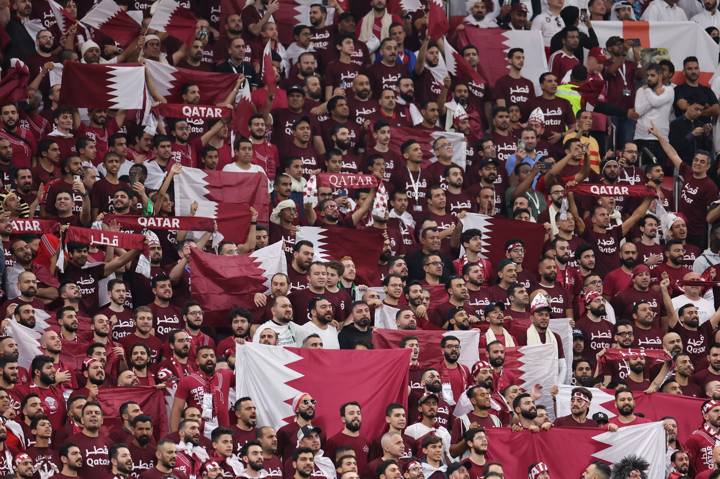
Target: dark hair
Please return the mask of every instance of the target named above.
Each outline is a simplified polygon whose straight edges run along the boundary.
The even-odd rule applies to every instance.
[[[341,405],[340,410],[340,417],[344,417],[346,410],[347,406],[356,406],[359,408],[361,407],[359,403],[356,401],[351,401]]]
[[[223,427],[216,427],[211,433],[211,441],[213,442],[217,442],[220,438],[220,437],[224,435],[228,435],[232,436],[233,435],[233,431],[231,429]]]

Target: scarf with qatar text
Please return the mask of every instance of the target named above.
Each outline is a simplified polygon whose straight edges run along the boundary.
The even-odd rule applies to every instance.
[[[96,245],[117,247],[125,249],[130,249],[143,250],[145,237],[140,234],[133,234],[94,229],[75,227],[70,226],[65,233],[65,242],[73,242],[90,245]]]

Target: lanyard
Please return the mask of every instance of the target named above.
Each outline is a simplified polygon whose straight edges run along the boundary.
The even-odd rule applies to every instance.
[[[419,187],[420,181],[421,179],[422,171],[418,172],[418,176],[416,181],[414,178],[412,173],[408,167],[407,172],[408,170],[408,176],[410,180],[414,195],[414,198],[416,203],[420,201],[419,196]]]

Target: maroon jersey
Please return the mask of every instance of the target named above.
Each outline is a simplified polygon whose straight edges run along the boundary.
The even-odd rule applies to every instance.
[[[596,354],[601,350],[610,347],[613,342],[613,324],[606,320],[594,321],[585,315],[575,323],[575,328],[580,330],[584,333],[585,341],[585,351],[584,357],[590,361],[592,366],[595,366]]]
[[[331,86],[334,88],[342,88],[349,92],[352,88],[352,84],[360,69],[360,65],[352,61],[348,63],[343,63],[338,60],[327,63],[324,77],[326,81],[326,86]]]
[[[493,89],[492,95],[495,100],[500,99],[504,99],[507,107],[514,104],[520,106],[521,110],[524,110],[527,103],[530,99],[534,97],[534,86],[532,82],[525,78],[516,79],[506,75],[497,80]]]
[[[679,322],[670,330],[676,333],[681,337],[685,352],[691,358],[692,362],[696,365],[707,356],[708,350],[710,343],[713,339],[714,330],[710,321],[706,321],[695,330],[691,330],[685,327]]]
[[[156,364],[162,355],[162,350],[164,343],[154,335],[151,335],[147,338],[142,338],[133,333],[120,339],[120,344],[125,350],[125,356],[129,359],[132,346],[136,344],[145,344],[150,350],[150,358],[152,364]]]
[[[517,139],[512,134],[512,132],[506,135],[496,130],[493,130],[490,135],[496,146],[497,156],[498,159],[505,161],[511,156],[515,154]]]
[[[32,133],[27,129],[17,126],[14,131],[9,131],[5,129],[0,129],[0,138],[8,140],[10,142],[12,150],[12,165],[16,168],[30,168],[33,155],[37,147],[35,139]]]
[[[406,191],[408,198],[408,211],[415,216],[421,212],[426,202],[431,179],[423,171],[417,172],[412,172],[406,168],[397,168],[391,175],[391,183],[394,191]]]
[[[344,123],[338,122],[330,118],[322,120],[319,117],[317,121],[320,135],[326,148],[329,149],[333,144],[332,136],[334,128],[337,126],[346,126],[349,130],[349,136],[348,138],[350,149],[355,150],[361,146],[364,142],[364,128],[362,125],[350,120]]]
[[[112,320],[113,316],[117,319],[113,322],[111,334],[111,339],[116,342],[127,336],[131,335],[134,331],[135,326],[132,311],[124,308],[123,311],[119,313],[112,310],[107,306],[97,312],[105,315]]]
[[[364,128],[364,123],[375,116],[379,107],[376,101],[371,98],[367,100],[361,100],[352,95],[347,98],[347,102],[350,112],[350,118],[353,119],[355,124]]]
[[[202,411],[204,404],[211,404],[213,417],[220,426],[229,427],[229,409],[227,400],[230,388],[234,386],[234,373],[230,370],[224,369],[218,370],[210,377],[201,372],[194,373],[188,376],[181,378],[178,384],[175,397],[185,401],[186,406],[196,407]]]
[[[101,435],[96,438],[86,436],[82,431],[68,438],[69,442],[79,447],[81,452],[84,463],[83,469],[79,472],[80,477],[85,477],[90,478],[102,473],[110,467],[110,463],[108,455],[108,447],[111,441],[108,437]]]
[[[527,102],[525,110],[525,120],[531,112],[537,108],[541,109],[544,115],[545,131],[544,137],[548,137],[550,133],[563,133],[567,130],[569,126],[575,123],[572,107],[568,101],[562,98],[546,99],[541,96],[532,99]]]
[[[664,336],[664,332],[660,326],[654,326],[649,329],[641,329],[634,323],[633,328],[634,341],[632,345],[635,347],[655,349],[660,349],[662,346],[662,337]]]
[[[237,425],[233,425],[229,428],[233,431],[233,441],[235,444],[235,451],[238,456],[242,448],[247,442],[256,440],[257,434],[257,429],[253,429],[249,431],[241,430]]]
[[[688,236],[698,236],[706,234],[706,215],[709,204],[718,199],[718,189],[714,181],[708,177],[701,179],[694,179],[690,165],[683,163],[680,166],[680,174],[684,181],[679,196],[678,212],[682,213],[686,219],[688,232]]]
[[[311,141],[306,147],[300,147],[291,141],[286,147],[284,152],[281,152],[282,157],[298,158],[301,159],[302,165],[302,174],[307,180],[313,173],[313,171],[319,169],[324,170],[325,166],[324,161],[316,151]]]
[[[106,178],[102,178],[94,184],[90,195],[91,201],[94,208],[98,208],[100,212],[113,212],[114,208],[112,204],[112,200],[115,193],[121,189],[130,187],[126,182],[119,182],[115,184],[110,183]]]
[[[655,324],[659,324],[660,317],[666,315],[662,294],[652,289],[645,291],[640,291],[631,286],[616,295],[611,302],[617,317],[624,319],[631,319],[634,305],[641,301],[649,304],[655,314]]]
[[[597,423],[591,419],[587,418],[585,422],[581,423],[576,420],[571,414],[567,416],[559,417],[554,422],[554,427],[564,427],[568,428],[583,427],[581,428],[597,427]]]
[[[27,454],[33,459],[36,472],[42,477],[49,477],[58,472],[60,463],[61,465],[59,454],[55,449],[48,447],[41,447],[31,446],[26,450]]]
[[[404,65],[396,64],[388,66],[381,62],[374,64],[367,68],[366,72],[370,80],[372,90],[375,96],[379,96],[382,90],[389,87],[397,92],[399,92],[398,84],[401,77],[407,74],[407,69]]]
[[[180,309],[171,304],[166,307],[159,306],[153,302],[150,306],[154,316],[154,322],[155,334],[158,339],[164,340],[170,332],[184,328],[184,326]]]
[[[647,261],[654,255],[664,255],[664,250],[663,246],[659,244],[647,245],[644,244],[640,241],[635,242],[638,252],[637,261],[638,259],[638,264],[647,264]]]
[[[537,289],[539,288],[545,290],[549,299],[551,311],[551,318],[562,318],[567,317],[566,312],[567,309],[572,309],[572,299],[569,293],[565,288],[558,284],[556,284],[552,287],[543,286],[538,284]]]
[[[592,227],[587,227],[583,233],[583,237],[593,249],[596,259],[596,264],[595,273],[603,277],[612,270],[620,266],[618,251],[622,237],[622,228],[619,226],[609,228],[605,233],[596,233]]]
[[[691,433],[685,443],[685,449],[688,453],[692,470],[697,474],[710,469],[714,469],[715,465],[713,459],[713,450],[718,440],[717,435],[712,435],[703,426]]]

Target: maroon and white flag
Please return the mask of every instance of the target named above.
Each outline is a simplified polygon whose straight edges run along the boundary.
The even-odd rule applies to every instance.
[[[123,110],[142,109],[144,105],[145,95],[145,69],[139,65],[90,64],[70,62],[66,62],[64,66],[60,94],[60,103],[69,106],[89,108],[119,109]]]
[[[449,23],[447,14],[443,0],[427,0],[428,10],[428,16],[427,35],[431,40],[436,41],[445,35],[449,29]]]
[[[220,171],[206,171],[194,168],[183,167],[181,172],[174,177],[174,189],[176,213],[180,216],[190,216],[191,205],[196,201],[198,205],[196,216],[217,220],[219,232],[229,240],[235,242],[245,242],[250,224],[251,215],[249,207],[254,206],[258,212],[258,222],[267,224],[269,217],[268,179],[264,173],[240,173]]]
[[[567,478],[579,478],[589,463],[598,460],[614,465],[630,453],[643,457],[650,465],[647,479],[665,479],[666,449],[665,434],[662,421],[624,427],[615,432],[610,432],[595,428],[552,428],[541,433],[534,433],[527,431],[515,432],[508,428],[494,428],[486,429],[489,446],[488,456],[492,460],[503,464],[505,477],[518,479],[528,477],[529,465],[542,461],[548,466],[550,477]],[[572,454],[568,454],[568,445],[572,445]]]
[[[134,19],[113,0],[102,0],[91,9],[80,21],[82,23],[95,29],[106,36],[111,38],[122,46],[126,46],[136,38],[140,33],[141,29],[141,25]]]
[[[190,10],[174,0],[161,0],[156,4],[156,8],[148,27],[148,29],[160,32],[166,32],[171,36],[181,41],[185,44],[190,44],[195,37],[197,19],[194,14]]]
[[[275,70],[272,63],[272,45],[269,39],[263,50],[262,65],[262,81],[266,88],[269,94],[274,94],[277,90],[277,79]]]
[[[444,55],[447,68],[450,75],[462,81],[472,82],[478,85],[484,84],[484,80],[478,71],[471,66],[458,51],[456,51],[448,41],[444,41]]]
[[[157,441],[168,433],[168,421],[164,390],[158,389],[153,386],[140,386],[136,387],[100,387],[97,399],[103,411],[103,424],[109,428],[122,426],[122,418],[119,413],[121,405],[129,401],[137,402],[143,412],[152,417],[154,425],[153,434]]]
[[[213,231],[214,227],[214,220],[211,218],[198,217],[192,216],[152,217],[128,215],[119,215],[109,214],[104,216],[103,221],[106,225],[115,222],[125,229],[140,231],[147,229],[151,230],[178,231]]]
[[[39,234],[41,235],[50,232],[56,231],[58,226],[57,222],[53,220],[48,220],[33,218],[15,218],[11,220],[12,231],[11,234]]]
[[[202,304],[206,314],[221,320],[228,320],[223,314],[232,308],[238,306],[254,309],[253,297],[255,293],[263,293],[268,290],[271,278],[275,273],[287,273],[287,265],[282,240],[246,255],[222,256],[202,252],[197,248],[191,249],[190,264],[190,280],[192,295]]]
[[[104,230],[76,227],[70,226],[65,233],[65,241],[91,245],[108,246],[117,247],[125,249],[132,249],[143,250],[144,246],[145,236],[141,234],[123,233]]]
[[[420,367],[424,369],[441,367],[443,362],[443,354],[440,344],[443,336],[449,335],[457,337],[461,344],[460,355],[458,362],[471,369],[479,359],[480,331],[476,329],[461,331],[419,330],[403,330],[376,328],[372,332],[372,341],[375,349],[391,349],[400,348],[400,342],[407,336],[417,337],[420,349],[418,360]],[[376,314],[380,311],[376,308]]]
[[[571,191],[577,195],[599,197],[597,196],[630,197],[640,198],[651,197],[657,197],[657,192],[655,189],[643,184],[636,185],[624,184],[607,185],[599,184],[581,183],[571,188]]]
[[[648,394],[642,391],[633,392],[636,405],[634,410],[650,420],[658,421],[668,416],[674,417],[678,424],[678,438],[681,443],[685,443],[690,434],[701,425],[702,419],[700,412],[703,403],[706,399],[673,394],[657,393]],[[588,388],[592,394],[592,399],[589,411],[590,416],[597,412],[603,412],[610,418],[615,417],[617,413],[614,397],[614,391],[597,388]],[[557,395],[557,416],[562,416],[570,414],[571,391],[573,386],[565,385],[559,385],[559,391]]]
[[[216,104],[224,101],[233,88],[237,80],[237,75],[224,73],[206,72],[177,67],[150,60],[145,60],[145,69],[158,95],[166,99],[168,103],[182,103],[181,87],[186,84],[197,84],[200,88],[200,96],[202,104]]]
[[[407,406],[407,392],[409,377],[410,349],[364,351],[312,349],[271,346],[252,343],[237,345],[236,363],[244,366],[236,369],[236,397],[251,396],[257,405],[258,425],[278,428],[293,421],[295,415],[292,406],[293,400],[302,393],[309,393],[317,402],[316,415],[313,424],[321,427],[329,438],[339,432],[343,426],[338,417],[339,406],[350,401],[356,401],[361,405],[363,413],[362,434],[367,437],[378,437],[386,430],[385,409],[389,403],[398,403]]]
[[[23,62],[16,58],[12,58],[9,63],[10,65],[6,71],[3,71],[0,80],[0,102],[3,103],[19,101],[27,97],[27,88],[29,80],[29,67]]]
[[[523,265],[523,269],[533,272],[537,271],[538,264],[542,254],[542,241],[537,240],[544,238],[544,230],[543,225],[535,223],[488,216],[480,214],[468,213],[463,219],[463,231],[470,229],[479,229],[482,233],[483,248],[481,252],[482,258],[490,260],[493,265],[505,258],[505,245],[508,240],[515,239],[520,239],[524,240],[525,254]]]
[[[378,260],[383,250],[384,238],[379,230],[370,229],[360,230],[352,228],[333,226],[302,226],[297,229],[296,241],[307,240],[313,243],[316,260],[321,261],[339,260],[346,256],[352,257],[355,265],[357,274],[356,283],[371,286],[380,286],[381,276]]]
[[[492,85],[501,77],[507,74],[508,70],[506,55],[509,48],[523,48],[525,53],[525,63],[522,74],[536,83],[542,73],[548,71],[547,60],[544,50],[542,36],[538,30],[527,31],[523,30],[510,30],[479,28],[466,28],[457,32],[455,47],[460,50],[467,45],[482,45],[483,54],[482,59],[478,67],[483,78]],[[529,98],[533,98],[536,92],[521,92]]]
[[[166,118],[201,119],[206,120],[227,119],[231,119],[233,114],[233,109],[225,106],[184,104],[160,103],[152,108],[153,113]]]
[[[335,189],[370,189],[378,186],[377,178],[372,175],[364,174],[342,173],[321,173],[317,175],[317,187],[331,187]]]

